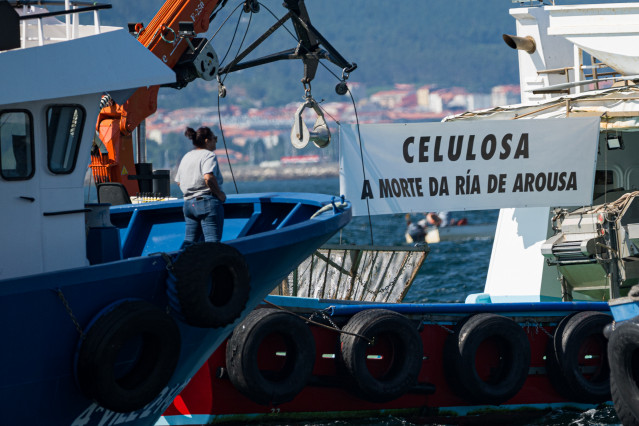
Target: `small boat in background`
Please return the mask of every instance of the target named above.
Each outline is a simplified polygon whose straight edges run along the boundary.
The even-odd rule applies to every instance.
[[[448,241],[465,240],[481,238],[493,238],[496,230],[496,223],[490,224],[477,224],[455,225],[451,225],[443,227],[429,227],[425,229],[424,241],[429,244],[438,243],[442,241]],[[407,243],[414,243],[419,242],[414,240],[409,233],[405,233],[405,238]]]
[[[448,213],[444,212],[434,213],[433,212],[425,214],[425,218],[413,223],[410,215],[406,214],[405,218],[407,227],[405,233],[405,239],[408,244],[425,242],[428,244],[438,243],[441,241],[446,241],[465,240],[479,238],[490,238],[494,237],[496,227],[496,223],[469,224],[466,218],[447,220]]]

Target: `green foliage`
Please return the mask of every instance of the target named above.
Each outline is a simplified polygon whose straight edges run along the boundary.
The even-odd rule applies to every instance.
[[[372,87],[391,87],[396,83],[433,84],[439,87],[461,86],[473,91],[488,92],[493,85],[518,83],[517,55],[502,42],[501,34],[515,32],[515,21],[508,13],[511,2],[479,2],[471,0],[404,0],[393,2],[374,0],[305,0],[313,24],[347,60],[359,64],[349,79]],[[247,93],[243,101],[259,106],[276,105],[299,101],[304,93],[300,80],[303,74],[303,64],[298,61],[283,61],[223,76],[230,100],[235,93]],[[149,22],[162,4],[159,0],[112,0],[113,10],[101,13],[104,24],[126,26],[127,22]],[[170,97],[172,107],[217,105],[217,86],[215,82],[204,82],[212,88],[203,95],[202,85],[192,84],[178,92],[172,89],[162,89],[160,103],[166,103]],[[227,63],[237,54],[249,20],[245,15],[240,22],[234,42],[231,46],[241,7],[230,18],[212,42],[220,58]],[[264,1],[260,12],[250,18],[250,28],[241,47],[246,47],[276,21],[267,8],[279,18],[285,13],[280,0]],[[314,97],[328,101],[344,101],[333,91],[338,80],[321,65],[312,84]],[[283,29],[279,29],[248,59],[296,47],[296,40]],[[207,38],[211,36],[241,1],[230,1],[211,24]],[[326,61],[326,67],[340,77],[341,70]],[[289,31],[293,32],[291,24],[286,24]]]

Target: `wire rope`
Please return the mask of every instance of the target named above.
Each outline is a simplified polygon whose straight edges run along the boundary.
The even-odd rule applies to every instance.
[[[249,17],[249,22],[247,23],[246,30],[242,39],[239,46],[234,59],[238,57],[241,51],[242,47],[243,44],[249,31],[252,20],[253,12],[250,12]],[[223,84],[229,74],[226,74],[222,80],[222,84]],[[241,17],[243,13],[241,13],[240,15],[240,19]],[[238,19],[238,23],[239,25],[239,21]],[[237,32],[237,28],[236,26],[236,30]],[[235,38],[235,34],[234,37],[232,38]]]
[[[355,101],[349,87],[348,92],[352,102],[355,116],[358,136],[358,140],[360,151],[360,156],[362,167],[363,179],[366,180],[366,176],[363,155],[363,146],[361,138],[359,119]],[[224,134],[220,109],[220,97],[218,92],[218,118],[222,137],[236,193],[240,193],[239,192],[228,152],[228,148]],[[374,240],[369,201],[367,197],[366,201],[371,245],[374,245]],[[234,41],[241,21],[242,13],[240,13],[232,39],[221,63],[226,59]],[[239,53],[248,33],[250,26],[253,12],[251,12],[245,33],[237,52],[236,57]],[[317,62],[337,80],[342,82],[342,79],[323,63],[319,61]],[[339,126],[342,124],[330,114],[320,105],[320,108]],[[230,17],[239,7],[239,4],[234,11],[229,15],[216,32],[212,38],[218,33],[223,25],[227,22]],[[284,25],[282,26],[296,42],[299,42],[298,38]],[[265,5],[259,1],[259,4],[263,7],[277,20],[277,16]],[[222,85],[226,79],[226,75],[221,82]],[[341,231],[340,233],[340,241],[341,239]]]
[[[231,162],[226,141],[224,134],[221,116],[220,107],[220,96],[218,91],[217,103],[218,117],[220,129],[220,134],[221,134],[225,150],[229,167],[234,185],[236,194],[239,194],[239,192],[231,163]]]
[[[363,177],[364,183],[366,180],[366,176],[364,163],[363,156],[363,151],[359,120],[355,103],[354,98],[349,87],[348,91],[350,98],[351,98],[355,114],[358,139],[360,151],[360,156],[362,168]],[[368,196],[366,199],[367,211],[371,241],[371,245],[374,245],[372,223],[370,211],[369,201]]]

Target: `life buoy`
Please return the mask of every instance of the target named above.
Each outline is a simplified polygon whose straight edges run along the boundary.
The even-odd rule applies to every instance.
[[[310,329],[303,320],[289,313],[274,309],[256,309],[249,314],[234,330],[226,346],[226,364],[229,377],[232,383],[238,391],[256,403],[267,405],[284,403],[293,399],[304,387],[311,376],[315,360],[315,341]]]
[[[351,317],[342,330],[351,334],[341,333],[340,338],[340,359],[351,378],[356,394],[369,401],[376,402],[386,402],[397,398],[404,394],[417,384],[418,376],[422,366],[423,352],[423,345],[415,324],[403,315],[392,311],[381,309],[371,309],[359,312]],[[372,340],[373,344],[368,343]]]
[[[625,426],[639,424],[639,316],[616,324],[615,330],[611,332],[608,344],[608,356],[610,367],[611,393],[615,409],[620,419]]]
[[[117,302],[105,308],[92,320],[76,354],[75,365],[76,379],[83,393],[103,407],[112,411],[124,413],[140,409],[155,399],[168,384],[179,361],[181,341],[179,329],[173,319],[159,308],[146,301],[134,300]]]
[[[244,309],[249,296],[250,282],[248,267],[241,253],[231,246],[221,243],[204,242],[190,245],[181,252],[173,264],[167,280],[168,295],[172,307],[189,325],[206,328],[212,328],[226,326],[238,318]]]
[[[603,334],[604,327],[613,319],[603,312],[585,311],[569,315],[560,321],[553,335],[552,342],[548,347],[546,362],[549,379],[557,391],[565,397],[578,402],[591,403],[598,403],[610,400],[610,373],[607,356],[607,341]]]
[[[457,323],[452,333],[446,339],[443,356],[445,376],[454,393],[463,398],[477,403],[498,405],[512,398],[522,387],[528,376],[531,355],[529,341],[523,329],[513,319],[490,313],[480,313],[469,316]]]

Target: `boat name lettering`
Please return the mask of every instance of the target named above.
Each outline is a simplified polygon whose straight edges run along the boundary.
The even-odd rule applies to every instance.
[[[529,133],[523,133],[519,136],[516,148],[513,152],[513,133],[507,133],[501,139],[499,144],[497,135],[491,134],[486,135],[481,142],[479,152],[475,152],[475,135],[462,135],[451,135],[446,146],[442,136],[436,136],[432,138],[428,136],[420,136],[418,139],[412,135],[403,142],[403,157],[405,162],[413,164],[416,155],[419,163],[434,161],[432,162],[453,161],[463,159],[470,161],[480,158],[484,160],[491,160],[497,153],[500,160],[506,160],[512,155],[512,159],[529,158]],[[432,156],[429,156],[429,147],[432,147]],[[465,150],[465,157],[461,156]]]
[[[465,175],[450,177],[427,177],[427,188],[429,197],[450,196],[449,181],[454,182],[454,195],[466,195],[502,193],[506,193],[509,186],[507,174],[488,174],[485,179],[485,186],[482,192],[481,175],[472,174],[469,169]],[[517,173],[512,180],[511,192],[576,191],[577,187],[577,173],[573,171],[557,172]],[[379,193],[378,198],[401,198],[424,197],[424,179],[420,177],[412,177],[410,178],[386,178],[378,180]],[[369,180],[364,180],[360,199],[374,199],[375,197]]]
[[[205,5],[203,1],[200,1],[195,10],[190,16],[193,22],[195,22],[196,18],[201,14],[205,6]]]
[[[129,422],[138,419],[143,419],[159,411],[163,411],[175,398],[181,391],[185,387],[186,383],[182,383],[169,387],[165,387],[156,398],[145,407],[139,410],[128,413],[117,413],[104,408],[94,402],[84,410],[74,421],[70,426],[83,426],[95,424],[103,426],[109,426]]]

